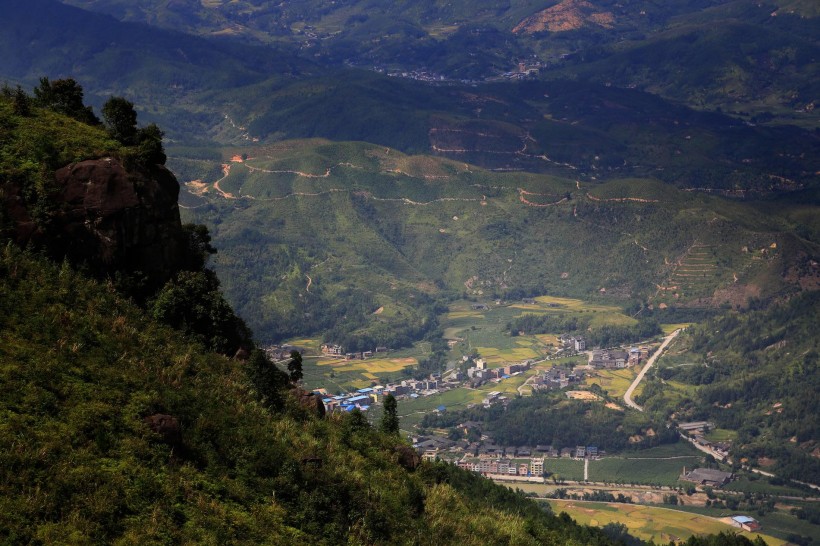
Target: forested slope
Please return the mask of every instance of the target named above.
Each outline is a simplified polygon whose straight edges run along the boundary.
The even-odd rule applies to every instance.
[[[642,396],[647,408],[657,410],[666,406],[682,420],[711,420],[720,428],[738,431],[731,451],[734,457],[784,477],[820,483],[820,465],[817,458],[820,435],[818,392],[820,388],[817,329],[820,319],[820,291],[810,291],[768,306],[762,305],[746,313],[730,313],[690,328],[684,335],[687,350],[667,367],[660,369],[654,382],[648,385]],[[684,401],[666,398],[668,390],[660,381],[681,382],[695,387]]]

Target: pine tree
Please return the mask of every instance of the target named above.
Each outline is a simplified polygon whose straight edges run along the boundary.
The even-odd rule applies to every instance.
[[[395,398],[392,394],[387,394],[383,404],[384,410],[380,425],[381,431],[390,434],[399,434],[399,419],[397,413],[397,402]]]
[[[298,351],[294,350],[290,353],[291,359],[288,363],[287,367],[289,374],[290,380],[294,383],[298,382],[303,377],[302,364],[302,355]]]

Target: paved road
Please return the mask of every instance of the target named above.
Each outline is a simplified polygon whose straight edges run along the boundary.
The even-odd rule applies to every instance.
[[[649,359],[645,365],[624,395],[624,400],[627,406],[642,412],[644,408],[636,404],[632,399],[632,394],[644,377],[647,372],[673,339],[680,333],[681,329],[677,329],[666,337],[663,342],[653,355]]]

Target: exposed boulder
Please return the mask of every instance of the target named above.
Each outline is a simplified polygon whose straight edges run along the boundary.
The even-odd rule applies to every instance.
[[[421,457],[417,451],[411,447],[406,445],[397,445],[394,450],[398,456],[398,463],[407,470],[414,471],[421,463]]]
[[[320,397],[311,392],[308,392],[298,388],[294,390],[294,394],[300,406],[314,413],[321,418],[325,416],[326,412],[324,405]]]
[[[153,432],[159,435],[164,443],[173,446],[178,446],[181,442],[181,430],[178,419],[170,415],[162,414],[155,414],[150,416],[145,417],[144,421]]]

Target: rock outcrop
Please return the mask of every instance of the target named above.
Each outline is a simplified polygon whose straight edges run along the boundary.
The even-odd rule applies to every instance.
[[[93,273],[100,276],[113,274],[119,271],[142,273],[148,283],[158,286],[172,276],[184,262],[187,248],[180,220],[178,205],[179,185],[173,174],[163,166],[157,165],[150,169],[128,170],[116,159],[108,157],[71,164],[57,170],[46,222],[33,220],[35,214],[24,206],[21,199],[15,199],[12,191],[8,209],[15,228],[15,237],[21,245],[31,244],[48,249],[55,258],[67,258],[74,263],[87,265]]]
[[[144,418],[144,422],[152,431],[160,436],[163,442],[173,447],[181,445],[181,428],[178,419],[170,415],[162,414],[155,414]]]

